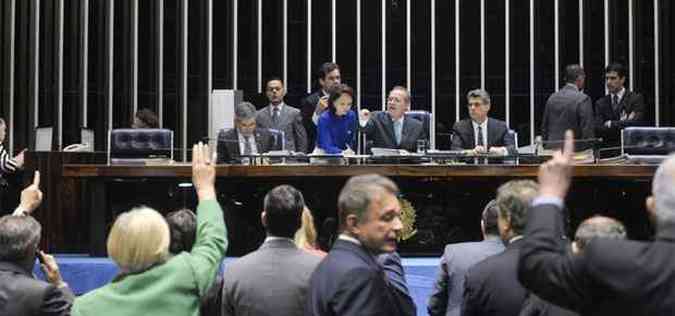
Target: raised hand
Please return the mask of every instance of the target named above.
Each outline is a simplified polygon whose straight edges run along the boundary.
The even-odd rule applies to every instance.
[[[20,204],[19,206],[25,214],[30,214],[39,207],[41,203],[43,198],[43,194],[39,188],[40,182],[40,172],[36,170],[34,174],[33,182],[21,192]]]
[[[40,256],[41,268],[44,273],[46,277],[48,282],[57,287],[62,287],[66,286],[61,276],[58,265],[55,260],[53,256],[47,254],[40,250],[36,255]]]
[[[553,158],[540,166],[538,174],[539,188],[539,192],[540,196],[556,197],[564,200],[570,186],[571,182],[573,168],[574,136],[572,130],[567,130],[565,136],[563,151],[555,151]]]
[[[212,162],[209,146],[200,142],[193,146],[192,157],[192,178],[198,197],[200,201],[216,198],[215,189],[215,168]]]

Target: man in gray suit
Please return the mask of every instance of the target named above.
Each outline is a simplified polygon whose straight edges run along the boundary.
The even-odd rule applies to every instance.
[[[562,142],[566,130],[573,130],[575,135],[581,139],[589,139],[595,137],[594,115],[591,98],[581,91],[585,85],[585,73],[583,68],[578,65],[567,65],[565,75],[566,85],[557,92],[551,95],[546,103],[541,127],[542,131],[542,139],[545,141],[558,141],[544,147],[549,148],[558,148],[562,147]],[[588,143],[577,143],[577,150],[585,149],[590,147]]]
[[[249,159],[241,157],[243,155],[261,154],[269,151],[273,148],[275,141],[271,133],[266,129],[257,127],[255,106],[248,102],[242,102],[235,107],[234,129],[221,129],[218,134],[217,143],[217,163],[244,163]]]
[[[372,147],[383,148],[404,149],[410,152],[416,151],[417,147],[417,140],[422,139],[427,139],[422,122],[418,120],[405,117],[405,112],[410,109],[410,95],[408,89],[402,86],[396,86],[390,92],[387,101],[387,112],[382,112],[378,111],[371,114],[367,109],[361,110],[359,119],[362,131],[367,135],[368,141],[372,141]]]
[[[447,245],[441,260],[437,280],[435,284],[431,295],[429,299],[427,308],[430,315],[434,316],[441,315],[460,315],[464,292],[465,275],[468,269],[477,263],[488,257],[501,252],[505,249],[500,237],[498,227],[498,209],[495,200],[491,200],[483,210],[481,222],[481,228],[484,240],[479,242],[467,242]]]
[[[267,232],[267,238],[259,249],[237,260],[226,269],[223,276],[223,302],[222,315],[302,315],[311,275],[319,263],[321,258],[296,247],[292,238],[301,225],[301,215],[305,204],[301,192],[288,185],[281,185],[269,191],[265,197],[261,221]]]
[[[266,95],[269,101],[269,105],[258,111],[256,117],[257,125],[262,128],[270,128],[279,130],[284,132],[285,136],[285,150],[297,152],[306,152],[307,148],[307,135],[302,120],[302,116],[300,110],[294,107],[285,104],[283,100],[286,93],[284,82],[280,79],[275,77],[270,79],[266,83]]]

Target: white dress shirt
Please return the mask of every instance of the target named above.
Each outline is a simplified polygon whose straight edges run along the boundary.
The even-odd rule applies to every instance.
[[[479,124],[476,122],[472,120],[472,124],[474,131],[474,143],[477,147],[478,143],[478,128],[480,125],[483,141],[483,146],[487,148],[488,144],[488,136],[487,138],[488,132],[488,128],[487,124],[488,120],[487,117],[484,122]]]
[[[246,141],[243,135],[238,131],[237,132],[239,145],[240,153],[242,156],[245,152]],[[247,137],[249,141],[251,144],[251,154],[258,154],[257,145],[254,134]]]

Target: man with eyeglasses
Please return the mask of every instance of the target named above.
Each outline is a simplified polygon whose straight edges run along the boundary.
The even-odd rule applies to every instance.
[[[596,101],[595,106],[595,122],[597,135],[602,137],[605,146],[618,146],[621,130],[626,127],[643,125],[645,116],[645,103],[642,95],[632,91],[628,91],[625,87],[625,83],[627,75],[626,67],[618,63],[613,63],[606,67],[605,76],[607,89],[609,93]]]
[[[453,135],[451,148],[454,150],[466,150],[473,154],[488,154],[501,155],[505,156],[516,152],[514,136],[508,132],[508,127],[504,121],[499,120],[488,117],[491,104],[490,96],[485,90],[479,89],[471,90],[467,95],[468,107],[470,118],[456,122],[453,127]]]

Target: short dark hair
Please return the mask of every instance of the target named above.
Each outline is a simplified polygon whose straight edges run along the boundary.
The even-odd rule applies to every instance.
[[[626,239],[626,230],[623,224],[617,220],[609,217],[599,216],[594,216],[582,222],[576,230],[574,240],[579,250],[583,250],[590,240],[594,238],[623,239]]]
[[[7,215],[0,218],[0,261],[19,262],[29,258],[38,248],[38,244],[41,237],[41,226],[32,216],[19,216]]]
[[[264,82],[264,84],[263,88],[266,89],[268,85],[271,81],[280,81],[282,83],[282,87],[284,85],[284,81],[278,76],[270,76],[272,77],[268,77]]]
[[[538,193],[538,184],[532,180],[512,180],[500,186],[497,192],[497,202],[499,213],[501,217],[509,220],[512,231],[518,235],[523,235],[527,221],[528,210],[532,201]]]
[[[274,188],[267,193],[264,199],[264,210],[266,214],[266,230],[269,235],[281,237],[293,238],[296,232],[301,226],[302,211],[305,205],[303,196],[301,192],[292,186],[288,185],[281,185]]]
[[[496,200],[493,199],[486,205],[481,215],[481,219],[484,225],[485,233],[487,235],[492,235],[497,236],[499,235],[498,224],[498,215],[499,209]]]
[[[327,103],[329,111],[333,114],[335,114],[336,110],[334,102],[344,94],[348,94],[349,96],[353,97],[353,93],[354,93],[352,88],[345,84],[338,84],[331,88],[329,92],[329,95]]]
[[[577,79],[583,76],[585,76],[585,72],[584,70],[580,65],[576,64],[571,64],[573,65],[567,65],[565,69],[565,82],[568,83],[575,83]]]
[[[135,117],[145,125],[145,128],[159,128],[159,120],[157,115],[152,111],[146,108],[144,109],[139,110],[135,113]]]
[[[178,254],[183,251],[190,252],[195,242],[196,234],[196,217],[195,213],[188,209],[183,209],[169,213],[165,216],[170,232],[170,240],[169,251],[173,254]]]
[[[318,78],[321,79],[325,79],[326,76],[331,72],[337,69],[338,70],[340,69],[339,65],[335,63],[329,62],[324,62],[320,67],[318,73]]]
[[[626,77],[627,71],[626,67],[623,64],[619,63],[612,63],[607,66],[605,70],[605,74],[606,74],[610,72],[616,72],[619,77],[624,78]]]
[[[341,191],[338,198],[338,213],[341,231],[345,228],[346,220],[349,215],[355,215],[359,220],[363,220],[372,201],[381,198],[382,194],[387,193],[398,195],[399,191],[398,187],[391,179],[375,174],[367,174],[365,175],[355,176],[349,179]]]

